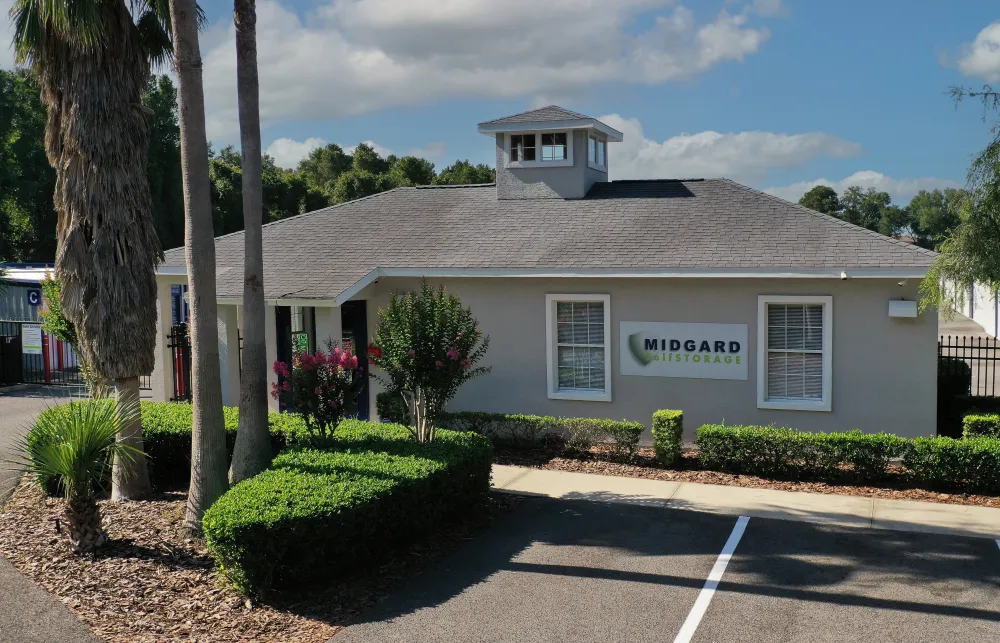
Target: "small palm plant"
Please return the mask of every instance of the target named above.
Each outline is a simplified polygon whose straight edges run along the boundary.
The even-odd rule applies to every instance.
[[[96,498],[108,479],[112,461],[116,456],[130,462],[143,453],[116,438],[123,424],[134,420],[139,415],[139,406],[134,403],[121,405],[112,400],[95,401],[71,403],[40,416],[20,445],[21,460],[17,463],[24,467],[35,482],[44,488],[53,483],[65,497],[67,504],[63,514],[68,537],[74,552],[89,553],[102,546],[107,539]]]

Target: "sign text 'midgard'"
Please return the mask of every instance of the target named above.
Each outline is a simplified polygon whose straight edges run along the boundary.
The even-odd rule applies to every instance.
[[[747,326],[743,324],[690,323],[660,322],[621,322],[620,333],[621,344],[620,359],[621,374],[628,375],[712,379],[747,379],[746,347],[747,343]]]

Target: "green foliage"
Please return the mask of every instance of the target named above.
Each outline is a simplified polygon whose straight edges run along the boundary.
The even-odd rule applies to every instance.
[[[964,416],[963,421],[963,438],[972,438],[984,436],[1000,438],[1000,414],[993,413],[989,414],[970,413]]]
[[[353,568],[367,566],[384,559],[392,549],[439,529],[442,523],[481,508],[489,494],[492,451],[489,440],[475,434],[441,431],[434,443],[420,444],[413,442],[406,427],[347,420],[338,428],[336,450],[292,450],[276,457],[270,469],[233,487],[204,514],[203,528],[208,548],[222,569],[241,592],[253,595],[266,594],[269,590],[324,581]]]
[[[145,452],[148,458],[151,482],[157,489],[186,489],[190,473],[192,409],[189,403],[155,402],[142,401],[140,408]],[[274,453],[291,444],[301,444],[307,440],[308,434],[300,417],[285,413],[269,413],[269,419],[272,447]],[[227,453],[231,457],[235,442],[238,420],[238,409],[234,407],[223,407],[226,435]],[[69,405],[61,405],[44,410],[39,419],[49,422],[62,421],[70,411]],[[76,407],[113,407],[113,401],[109,400],[75,402]],[[53,484],[51,480],[42,480],[43,487],[51,489]],[[39,439],[33,430],[28,435],[31,441]]]
[[[340,203],[350,201],[382,192],[380,181],[381,176],[367,170],[351,169],[340,175],[333,191],[333,202]]]
[[[376,375],[388,390],[403,392],[416,427],[418,440],[422,440],[423,422],[428,422],[430,433],[426,439],[433,439],[433,424],[461,385],[470,379],[489,372],[489,368],[474,366],[484,357],[489,345],[489,337],[483,337],[478,323],[468,308],[463,308],[459,299],[448,294],[443,287],[435,291],[425,280],[419,293],[392,294],[388,307],[380,310],[374,341],[377,350],[368,360],[384,372]]]
[[[496,179],[495,170],[484,164],[473,165],[467,160],[457,160],[453,164],[444,168],[434,180],[433,184],[448,185],[465,185],[495,183]]]
[[[391,173],[398,176],[398,185],[428,185],[432,183],[436,177],[434,169],[434,164],[424,159],[412,156],[406,156],[401,158],[392,166]]]
[[[683,429],[683,412],[678,410],[657,410],[652,417],[652,430],[654,452],[657,458],[661,463],[669,466],[677,462],[681,456]]]
[[[956,357],[944,357],[938,359],[938,397],[950,397],[966,395],[971,391],[972,371],[970,364],[963,359]]]
[[[962,440],[944,437],[916,438],[910,442],[910,447],[904,455],[903,462],[915,482],[932,489],[991,494],[1000,493],[1000,477],[997,473],[1000,469],[1000,439],[981,436]]]
[[[848,476],[867,481],[877,480],[884,477],[890,460],[902,456],[907,448],[908,440],[888,433],[868,434],[858,431],[835,433],[811,433],[776,427],[705,425],[698,429],[697,440],[701,464],[708,469],[770,477],[814,478],[830,480]]]
[[[534,446],[541,437],[550,432],[559,430],[559,419],[555,417],[518,414],[511,414],[468,411],[442,413],[438,420],[439,426],[458,431],[471,431],[491,438],[495,443],[518,447]]]
[[[409,426],[411,421],[405,400],[399,391],[382,391],[376,395],[376,410],[379,417],[382,421],[390,420],[393,423],[397,423]]]
[[[572,450],[587,451],[595,444],[609,438],[613,441],[617,455],[633,458],[638,447],[638,443],[642,433],[645,429],[644,425],[636,422],[589,418],[559,418],[555,426],[560,430],[568,433],[567,446]]]
[[[836,216],[840,208],[840,204],[838,196],[834,189],[825,185],[817,185],[807,191],[799,201],[800,205],[822,213]]]
[[[24,70],[0,70],[0,261],[51,261],[55,257],[56,243],[56,213],[53,207],[52,197],[55,186],[55,173],[48,162],[43,145],[46,120],[46,112],[40,100],[40,87],[33,74]]]
[[[147,159],[147,174],[152,200],[152,211],[158,236],[164,249],[184,246],[184,212],[181,170],[180,137],[177,109],[177,92],[170,77],[166,75],[152,75],[147,90],[142,99],[143,106],[149,110],[148,118],[150,143]]]
[[[77,341],[75,326],[61,314],[61,290],[60,283],[49,274],[41,283],[41,287],[44,304],[40,312],[41,324],[43,330],[58,339],[71,345],[75,348]]]
[[[49,409],[41,414],[19,445],[20,459],[18,463],[24,465],[37,484],[46,490],[58,489],[72,502],[93,497],[104,488],[109,475],[112,461],[115,455],[129,462],[143,453],[117,440],[117,434],[125,421],[134,417],[140,410],[133,404],[119,410],[112,399],[96,403],[70,403],[58,408],[59,413]]]
[[[973,285],[982,285],[995,294],[1000,288],[1000,221],[1000,120],[991,129],[992,139],[973,161],[967,173],[966,198],[962,200],[959,209],[960,223],[940,246],[940,252],[921,284],[921,310],[936,307],[947,315],[964,304]],[[982,91],[972,91],[957,87],[952,87],[952,95],[957,102],[967,98],[982,100],[985,110],[995,112],[1000,111],[1000,93],[985,85]]]
[[[912,199],[907,207],[911,217],[913,230],[919,244],[924,247],[938,249],[962,221],[967,212],[969,197],[964,189],[947,188],[943,190],[937,189],[930,191],[922,190]]]
[[[360,143],[355,148],[352,155],[352,169],[358,172],[363,172],[378,175],[386,173],[389,170],[390,164],[376,152],[372,146],[367,143]]]

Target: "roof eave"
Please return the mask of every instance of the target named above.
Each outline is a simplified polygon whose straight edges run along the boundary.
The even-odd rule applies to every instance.
[[[577,119],[557,121],[545,121],[510,123],[480,123],[477,128],[479,133],[490,136],[494,136],[499,133],[582,129],[594,129],[605,135],[610,142],[623,142],[623,133],[607,125],[596,119]]]

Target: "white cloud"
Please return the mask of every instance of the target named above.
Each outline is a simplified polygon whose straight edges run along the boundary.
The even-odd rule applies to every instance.
[[[921,190],[927,190],[962,187],[961,183],[951,180],[932,177],[906,178],[896,178],[871,170],[863,170],[837,181],[825,179],[798,182],[787,186],[766,188],[764,191],[792,202],[797,202],[805,192],[817,185],[826,185],[831,187],[840,195],[850,186],[856,185],[866,188],[872,187],[889,193],[894,203],[905,204]]]
[[[419,148],[413,148],[408,151],[409,155],[430,160],[438,160],[443,158],[448,145],[444,142],[431,142]]]
[[[307,17],[301,17],[288,6],[274,0],[263,0],[257,4],[261,115],[264,126],[285,120],[327,119],[458,96],[490,98],[529,98],[535,94],[566,95],[601,82],[653,84],[686,79],[719,64],[755,54],[770,35],[767,29],[751,22],[756,14],[745,7],[740,13],[719,12],[711,21],[699,23],[692,12],[675,0],[440,0],[328,0]],[[235,50],[231,22],[210,28],[203,40],[209,137],[232,138],[237,124]],[[650,25],[637,32],[636,23]]]
[[[989,25],[980,31],[973,42],[965,46],[958,62],[958,68],[965,75],[980,78],[989,83],[995,83],[1000,82],[1000,20]]]
[[[727,177],[740,182],[754,183],[763,179],[769,169],[791,167],[819,157],[851,157],[862,153],[862,147],[856,143],[825,133],[784,134],[758,131],[723,133],[711,131],[674,136],[661,142],[645,138],[641,124],[636,118],[627,119],[615,114],[600,117],[601,121],[624,133],[624,141],[608,145],[610,173],[614,179]]]
[[[312,137],[300,142],[289,138],[278,138],[268,146],[264,153],[273,158],[278,166],[286,168],[295,168],[298,163],[314,150],[326,145],[327,141],[317,137]]]
[[[290,138],[280,138],[275,140],[266,148],[265,153],[273,158],[279,167],[290,168],[295,168],[301,160],[307,157],[312,151],[328,144],[325,139],[317,137],[311,137],[300,142]],[[363,141],[383,158],[393,154],[392,150],[371,140]],[[352,154],[357,146],[340,146],[348,154]],[[443,150],[443,143],[441,144],[429,144],[428,149],[435,145],[441,145]]]
[[[362,142],[370,147],[380,156],[384,158],[394,153],[391,149],[382,146],[371,140],[367,140]],[[347,154],[353,154],[357,146],[341,146]]]

